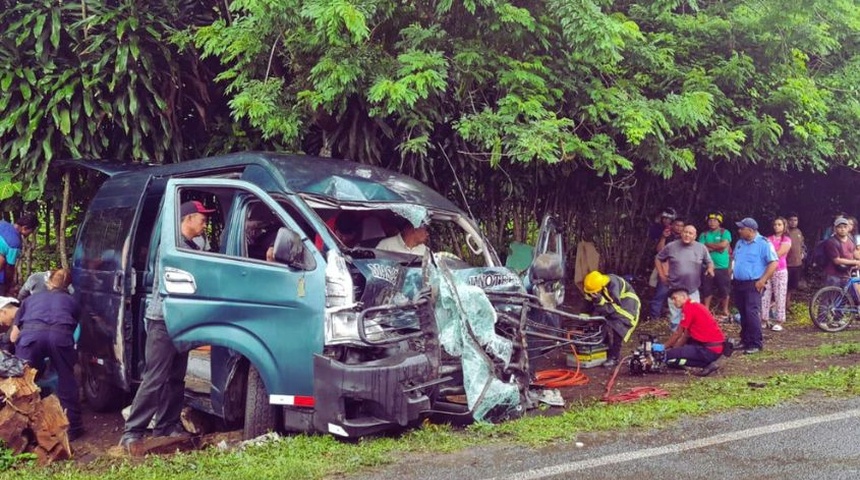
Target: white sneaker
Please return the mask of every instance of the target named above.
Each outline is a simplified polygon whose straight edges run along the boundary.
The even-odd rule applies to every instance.
[[[784,330],[781,324],[773,324],[771,328],[772,331],[776,331],[777,332],[782,331]]]

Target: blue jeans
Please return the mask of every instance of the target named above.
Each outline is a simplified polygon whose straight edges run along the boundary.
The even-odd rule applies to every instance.
[[[667,301],[669,292],[669,285],[659,280],[658,281],[654,295],[649,304],[649,314],[652,319],[659,318]]]

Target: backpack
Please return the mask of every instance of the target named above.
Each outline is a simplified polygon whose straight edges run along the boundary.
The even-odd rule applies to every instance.
[[[834,238],[832,236],[820,241],[816,243],[813,249],[811,256],[811,265],[816,268],[824,268],[830,261],[826,253],[826,243]]]

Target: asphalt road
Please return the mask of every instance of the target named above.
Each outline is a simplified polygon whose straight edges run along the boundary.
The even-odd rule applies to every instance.
[[[476,448],[450,455],[425,455],[405,458],[383,469],[363,473],[351,478],[396,480],[441,479],[521,480],[566,479],[616,480],[689,479],[817,479],[860,479],[860,398],[837,400],[822,398],[772,408],[741,411],[681,421],[663,429],[645,431],[641,430],[584,435],[577,440],[585,445],[578,447],[576,443],[562,443],[537,449],[518,446]]]

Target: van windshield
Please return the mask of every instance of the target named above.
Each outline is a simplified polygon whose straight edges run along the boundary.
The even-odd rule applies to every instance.
[[[497,262],[492,254],[487,250],[485,241],[471,224],[461,216],[431,211],[419,205],[411,209],[401,204],[392,207],[387,205],[383,208],[319,208],[315,209],[345,251],[364,250],[373,250],[376,257],[414,262],[416,257],[421,257],[427,248],[439,259],[444,259],[453,268],[462,268],[494,266]]]

